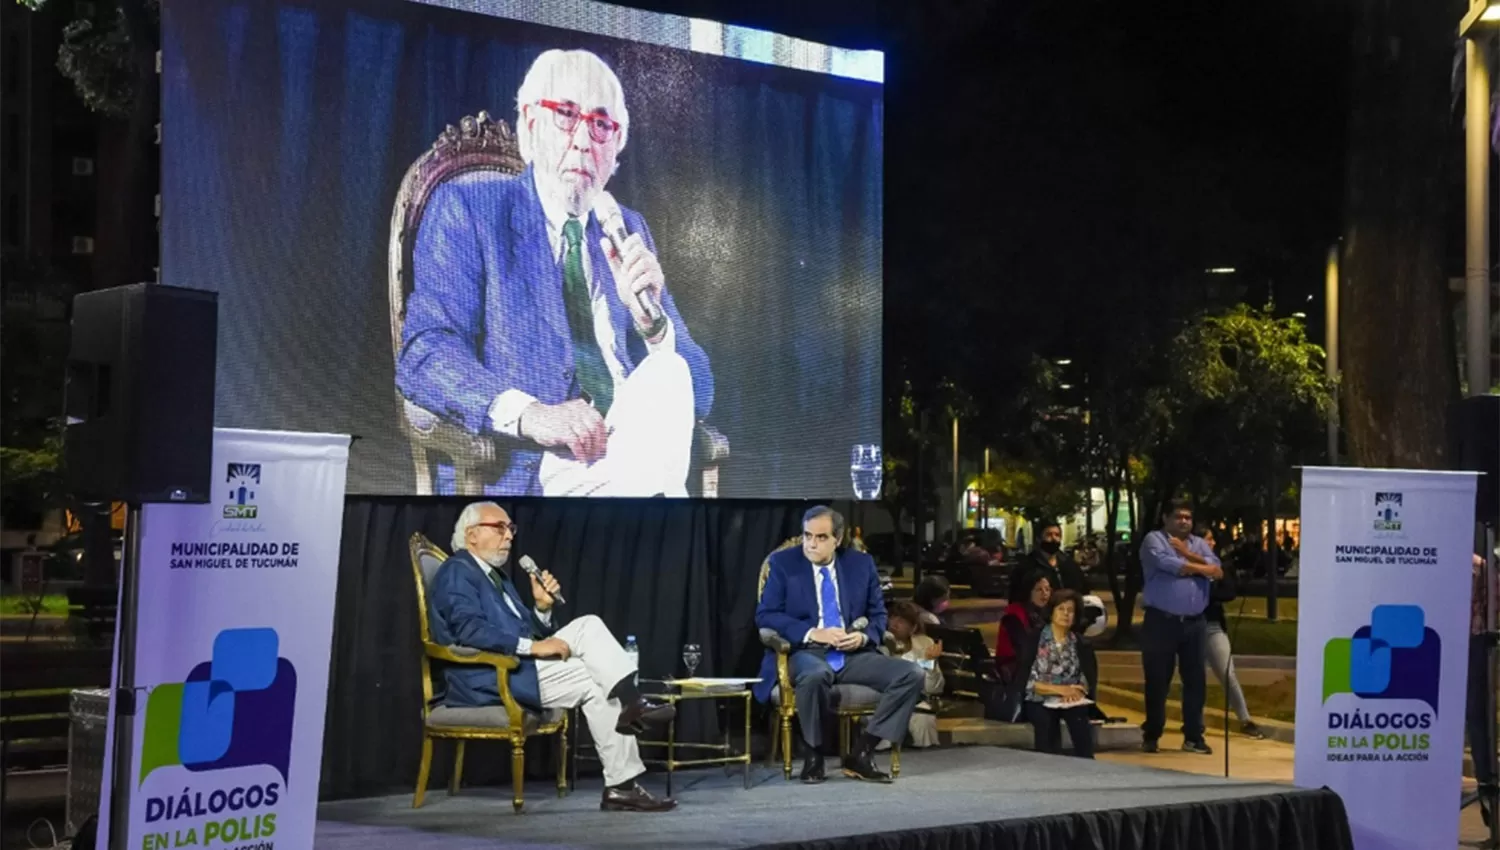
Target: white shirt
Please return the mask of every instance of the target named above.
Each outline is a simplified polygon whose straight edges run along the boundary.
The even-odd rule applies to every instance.
[[[517,643],[516,656],[529,655],[533,641],[526,637],[519,637]],[[501,596],[512,613],[518,618],[524,620],[525,616],[517,607],[509,594],[502,592]],[[479,564],[487,579],[494,583],[493,573],[494,569],[480,557],[476,556],[474,558]],[[534,609],[537,617],[544,625],[551,626],[551,610],[545,611]]]
[[[838,602],[840,611],[834,613],[841,617],[842,604],[837,580],[836,557],[827,564],[821,566],[812,564],[815,595],[818,602],[819,616],[819,628],[829,628],[829,618],[824,610],[822,594],[822,573],[826,569],[834,589],[835,598]],[[802,643],[809,643],[810,630],[804,636]],[[849,624],[845,623],[843,627],[847,629]]]
[[[626,378],[616,344],[605,287],[596,284],[591,265],[591,252],[587,242],[587,217],[579,221],[585,232],[580,247],[583,269],[590,291],[595,336],[617,391]],[[490,405],[489,416],[492,428],[498,433],[518,438],[520,414],[537,399],[521,390],[512,389],[501,392]],[[539,192],[540,198],[547,224],[549,244],[556,267],[561,268],[566,250],[563,229],[569,217],[566,211],[554,205],[547,196]],[[658,342],[647,341],[648,354],[663,350],[675,352],[675,330],[669,318],[667,328]]]

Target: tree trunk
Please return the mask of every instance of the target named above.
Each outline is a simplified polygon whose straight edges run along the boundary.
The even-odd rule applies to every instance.
[[[158,259],[159,233],[154,213],[159,171],[159,150],[155,142],[155,126],[159,118],[159,77],[155,70],[155,57],[160,35],[142,0],[122,0],[120,7],[126,20],[134,79],[130,115],[123,121],[103,122],[100,130],[99,173],[94,269],[95,287],[104,288],[154,280]],[[182,285],[195,285],[194,281],[177,281]]]
[[[1461,2],[1432,4],[1361,0],[1351,4],[1353,41],[1341,291],[1341,355],[1343,418],[1353,462],[1365,467],[1436,468],[1445,467],[1448,405],[1458,394],[1456,350],[1445,263],[1447,212],[1457,184],[1452,179],[1462,145],[1449,117],[1455,22],[1464,11]]]

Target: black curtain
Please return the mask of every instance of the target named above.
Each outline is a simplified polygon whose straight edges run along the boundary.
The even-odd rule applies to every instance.
[[[763,654],[753,622],[759,567],[770,550],[800,530],[802,502],[542,499],[501,500],[519,528],[512,559],[528,554],[559,578],[568,604],[559,609],[566,618],[592,613],[601,617],[621,641],[633,633],[640,644],[642,677],[661,678],[682,674],[681,647],[689,641],[702,645],[701,676],[753,675]],[[418,531],[448,551],[454,522],[467,500],[352,497],[345,504],[324,745],[321,797],[328,800],[412,788],[418,768],[421,739],[420,650],[414,580],[407,541]],[[507,781],[509,757],[503,744],[469,745],[465,769],[466,785]],[[719,730],[714,710],[705,700],[684,712],[679,722],[680,740],[716,740]],[[556,752],[536,739],[528,748],[528,773],[549,776]],[[452,746],[438,745],[431,785],[439,789],[447,778]]]

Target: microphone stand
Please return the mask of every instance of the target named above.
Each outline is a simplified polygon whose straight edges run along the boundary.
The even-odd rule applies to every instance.
[[[1226,779],[1230,777],[1230,707],[1229,703],[1230,679],[1233,674],[1233,663],[1235,640],[1248,597],[1240,596],[1241,601],[1234,626],[1234,633],[1230,634],[1228,630],[1224,631],[1229,641],[1229,651],[1225,666],[1225,673],[1221,686],[1224,696],[1223,704],[1224,762],[1224,775]]]

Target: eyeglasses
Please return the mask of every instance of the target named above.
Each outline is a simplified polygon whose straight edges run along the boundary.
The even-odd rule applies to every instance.
[[[493,528],[502,533],[512,537],[516,536],[519,527],[514,523],[504,522],[480,522],[473,524],[477,527],[486,527]]]
[[[588,126],[590,138],[596,143],[602,144],[607,142],[617,134],[621,125],[602,112],[583,113],[575,103],[546,100],[538,100],[539,105],[552,111],[554,115],[554,123],[557,128],[570,135],[574,132],[580,120],[584,120]]]

